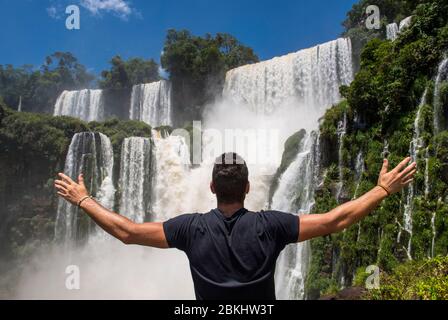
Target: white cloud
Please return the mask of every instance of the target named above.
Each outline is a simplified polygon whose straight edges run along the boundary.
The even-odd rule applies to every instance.
[[[81,0],[80,4],[94,15],[99,15],[103,12],[109,12],[114,14],[123,19],[127,19],[134,11],[132,7],[130,6],[129,2],[122,0]]]
[[[51,6],[47,8],[46,7],[47,14],[52,18],[56,19],[60,19],[61,17],[60,10],[57,10],[59,9],[55,7],[57,6]]]

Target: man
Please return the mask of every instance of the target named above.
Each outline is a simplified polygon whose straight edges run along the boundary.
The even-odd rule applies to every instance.
[[[227,153],[217,158],[213,171],[210,188],[217,198],[217,208],[205,214],[190,214],[178,216],[163,223],[153,222],[138,224],[103,207],[90,197],[84,184],[83,175],[78,176],[78,184],[65,174],[59,173],[61,180],[55,180],[58,195],[81,208],[103,229],[126,244],[135,244],[161,248],[176,248],[185,252],[188,256],[197,299],[257,299],[270,300],[275,299],[274,277],[275,265],[279,254],[287,244],[299,242],[341,231],[357,222],[372,211],[389,195],[400,191],[411,182],[416,171],[416,162],[407,166],[411,159],[406,157],[394,170],[388,171],[388,161],[384,160],[377,186],[360,198],[346,203],[327,213],[299,215],[274,211],[251,212],[244,208],[244,199],[250,188],[246,163],[236,153]]]

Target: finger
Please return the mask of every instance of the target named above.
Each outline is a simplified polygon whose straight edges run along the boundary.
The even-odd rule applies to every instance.
[[[69,184],[69,185],[74,183],[74,182],[71,178],[66,175],[62,173],[57,174],[67,183]]]
[[[387,159],[384,159],[383,162],[382,168],[380,174],[382,175],[388,172],[388,167],[389,163]]]
[[[58,195],[64,198],[65,198],[66,195],[61,192],[57,192]]]
[[[412,179],[413,179],[414,176],[417,170],[415,169],[413,170],[407,174],[403,179],[402,177],[402,181],[406,181]]]
[[[411,158],[412,157],[408,157],[406,158],[397,165],[394,169],[395,172],[399,172],[404,169],[409,162],[410,162]]]
[[[55,188],[58,190],[63,191],[67,193],[68,191],[65,187],[57,185],[55,185]]]
[[[416,162],[413,162],[400,173],[399,176],[400,177],[406,176],[407,174],[413,170],[416,170],[416,166],[417,166]]]
[[[59,185],[64,187],[67,188],[68,188],[69,185],[65,182],[61,180],[55,180],[55,185]]]
[[[78,182],[81,186],[85,186],[84,182],[84,178],[83,174],[80,174],[78,178]]]
[[[414,181],[413,177],[412,179],[410,179],[404,182],[403,183],[404,186],[408,186],[410,184]]]

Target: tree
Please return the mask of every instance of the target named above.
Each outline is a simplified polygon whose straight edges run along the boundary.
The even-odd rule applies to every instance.
[[[251,48],[245,46],[232,36],[224,33],[219,33],[214,36],[207,34],[203,37],[194,36],[187,30],[178,30],[170,29],[167,34],[161,59],[162,67],[169,72],[173,88],[173,106],[179,119],[173,119],[178,123],[194,119],[200,119],[204,105],[213,101],[222,91],[226,72],[230,69],[247,64],[257,62],[258,58]]]
[[[19,104],[20,99],[22,99],[23,110],[38,112],[52,112],[54,104],[60,93],[64,90],[74,90],[82,88],[89,87],[94,79],[94,76],[88,72],[85,67],[78,62],[77,58],[68,52],[56,52],[51,55],[47,56],[43,65],[37,69],[30,65],[15,68],[11,65],[4,66],[0,65],[0,96],[2,96],[6,104],[14,108]]]
[[[158,64],[152,59],[146,60],[139,58],[134,58],[124,61],[119,55],[113,57],[110,63],[112,65],[110,70],[106,70],[101,73],[102,79],[100,82],[100,87],[104,89],[121,89],[130,88],[134,85],[144,83],[148,83],[160,80],[158,69]]]

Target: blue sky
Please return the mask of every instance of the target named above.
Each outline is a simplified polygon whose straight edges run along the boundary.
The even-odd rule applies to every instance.
[[[40,65],[46,56],[55,51],[70,51],[90,70],[97,74],[108,67],[108,63],[113,56],[118,54],[125,58],[134,57],[152,58],[159,61],[166,31],[171,28],[189,30],[198,36],[207,33],[226,32],[232,34],[245,44],[252,47],[262,60],[294,51],[337,38],[343,30],[341,24],[347,12],[357,0],[306,0],[227,0],[223,1],[201,0],[19,0],[0,0],[0,64],[12,64],[16,66],[26,64]],[[81,21],[81,30],[67,30],[65,26],[66,15],[65,8],[71,4],[79,5]]]

